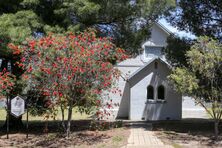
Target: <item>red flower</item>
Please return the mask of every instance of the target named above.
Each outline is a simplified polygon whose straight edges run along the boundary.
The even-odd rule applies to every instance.
[[[32,66],[30,66],[27,71],[28,72],[32,72],[33,69]]]

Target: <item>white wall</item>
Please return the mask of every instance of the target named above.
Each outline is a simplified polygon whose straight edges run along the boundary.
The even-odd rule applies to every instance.
[[[151,41],[156,45],[161,46],[165,46],[167,45],[166,40],[169,35],[170,34],[168,34],[162,29],[158,26],[156,25],[158,24],[154,24],[151,31]]]
[[[151,29],[151,35],[149,39],[147,41],[142,44],[142,46],[143,50],[145,46],[159,46],[163,47],[167,46],[167,38],[169,35],[169,33],[168,33],[161,28],[158,26],[160,25],[154,24]]]
[[[169,70],[166,65],[161,62],[158,62],[158,69],[156,70],[152,67],[154,67],[154,62],[149,65],[149,66],[144,68],[144,72],[143,70],[137,77],[135,76],[130,83],[131,88],[130,93],[130,119],[133,120],[140,120],[145,117],[145,120],[166,120],[166,118],[172,119],[174,120],[181,119],[182,109],[182,99],[181,95],[177,93],[169,86],[167,81],[167,77],[170,71]],[[147,94],[147,86],[151,83],[155,90],[161,84],[165,86],[165,98],[166,102],[147,102],[147,98],[146,100]],[[155,99],[157,95],[156,91],[154,91]],[[139,80],[140,75],[142,78],[142,80]],[[146,76],[144,77],[141,76]]]
[[[110,111],[112,115],[113,116],[109,117],[110,119],[121,118],[128,118],[129,114],[129,98],[130,98],[129,94],[130,90],[129,85],[130,84],[126,83],[126,79],[141,67],[138,65],[134,67],[129,67],[129,65],[122,65],[120,66],[116,66],[116,68],[118,68],[120,70],[122,77],[118,77],[120,78],[117,80],[116,88],[117,86],[121,93],[109,93],[109,98],[113,100],[113,104],[118,104],[118,106],[114,106],[114,108],[108,111]],[[115,86],[116,85],[112,86],[115,87]]]

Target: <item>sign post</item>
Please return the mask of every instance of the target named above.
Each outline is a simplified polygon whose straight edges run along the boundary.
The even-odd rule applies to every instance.
[[[11,100],[11,114],[17,118],[24,114],[25,112],[25,103],[24,99],[20,98],[22,97],[17,96]],[[28,113],[27,115],[27,122],[28,120]],[[28,124],[26,122],[27,126],[26,126],[28,129]],[[28,134],[25,136],[28,137]]]
[[[27,112],[26,121],[26,137],[28,140],[28,131],[29,133],[28,128],[29,126],[28,121],[29,123],[28,114],[28,109],[29,105],[28,107],[28,102],[26,102],[26,114]]]
[[[7,99],[6,97],[7,101],[6,105],[7,109],[7,139],[9,139],[9,98],[7,94]]]
[[[10,100],[8,96],[7,97],[7,105],[6,103],[7,109],[7,139],[9,139],[9,115],[10,113],[15,117],[17,118],[21,116],[25,113],[25,103],[24,99],[23,99],[19,96],[17,96],[11,100]],[[26,134],[26,138],[28,138],[28,102],[27,104],[27,116],[26,129],[27,133]],[[10,107],[9,105],[10,103]]]

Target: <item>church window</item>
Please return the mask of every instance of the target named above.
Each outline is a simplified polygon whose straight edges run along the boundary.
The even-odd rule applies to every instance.
[[[157,92],[158,94],[158,99],[160,100],[164,100],[165,98],[165,89],[163,85],[160,85],[158,88]]]
[[[147,88],[147,99],[154,99],[154,90],[153,86],[149,85]]]

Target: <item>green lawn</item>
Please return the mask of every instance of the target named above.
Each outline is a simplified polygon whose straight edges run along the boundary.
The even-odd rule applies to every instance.
[[[5,120],[6,116],[6,112],[4,108],[3,110],[1,107],[0,112],[0,121],[3,120]]]
[[[79,113],[75,107],[73,110],[73,112],[72,119],[74,120],[78,120],[91,119],[91,115],[89,115],[82,113],[84,114]],[[37,121],[37,120],[39,121],[44,120],[44,117],[40,116],[35,116],[29,115],[29,120],[32,121]],[[5,109],[0,109],[0,121],[4,121],[6,118],[6,113]],[[57,115],[56,120],[61,120],[61,111],[59,111]],[[23,120],[26,120],[26,114],[23,115]],[[67,111],[65,111],[65,119],[67,119]],[[53,120],[51,117],[49,120]]]

